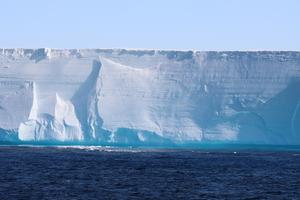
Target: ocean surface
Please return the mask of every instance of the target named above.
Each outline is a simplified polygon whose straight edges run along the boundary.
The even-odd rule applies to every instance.
[[[299,149],[280,148],[274,149],[228,148],[215,150],[207,148],[201,149],[159,149],[96,147],[69,146],[65,147],[25,146],[0,146],[0,196],[1,200],[12,199],[47,199],[51,200],[62,199],[231,199],[300,199],[300,153]]]

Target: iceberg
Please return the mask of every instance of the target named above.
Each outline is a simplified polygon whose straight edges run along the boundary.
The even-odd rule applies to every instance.
[[[286,51],[188,51],[101,49],[43,49],[0,49],[0,142],[37,143],[46,142],[64,144],[70,143],[83,144],[132,145],[151,145],[156,146],[222,143],[245,144],[300,145],[300,52]]]

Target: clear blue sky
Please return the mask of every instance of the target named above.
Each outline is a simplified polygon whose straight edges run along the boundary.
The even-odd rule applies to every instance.
[[[300,0],[105,0],[0,0],[0,47],[18,47],[35,48],[40,47],[63,48],[111,48],[182,49],[215,50],[300,50]]]

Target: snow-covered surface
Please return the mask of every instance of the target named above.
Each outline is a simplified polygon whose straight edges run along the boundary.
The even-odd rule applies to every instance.
[[[178,144],[216,143],[287,144],[300,144],[300,52],[257,51],[241,52],[161,51],[157,50],[87,49],[62,50],[54,49],[1,49],[0,54],[0,141],[34,141],[91,143],[154,145]]]

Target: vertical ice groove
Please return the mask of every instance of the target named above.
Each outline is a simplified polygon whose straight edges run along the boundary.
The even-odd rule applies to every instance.
[[[34,141],[43,140],[54,140],[63,141],[82,140],[84,139],[81,130],[80,124],[75,114],[74,107],[70,101],[63,99],[56,91],[54,97],[49,97],[39,102],[37,91],[37,87],[35,83],[33,83],[33,98],[31,110],[27,121],[22,122],[19,127],[19,140],[30,140]]]
[[[296,123],[295,123],[298,112],[300,108],[300,100],[299,100],[296,106],[292,116],[292,129],[294,137],[297,137],[297,132],[295,126]],[[299,132],[298,134],[300,134]]]
[[[33,91],[33,100],[32,105],[29,116],[29,119],[36,119],[37,117],[38,109],[37,94],[36,87],[36,83],[34,82],[32,83]]]
[[[101,63],[100,60],[94,60],[93,63],[92,70],[90,74],[75,93],[71,99],[71,102],[74,104],[76,115],[80,122],[86,139],[89,140],[96,139],[96,133],[101,131],[100,130],[103,122],[101,118],[98,113],[98,100],[99,80],[99,75],[101,67]]]

